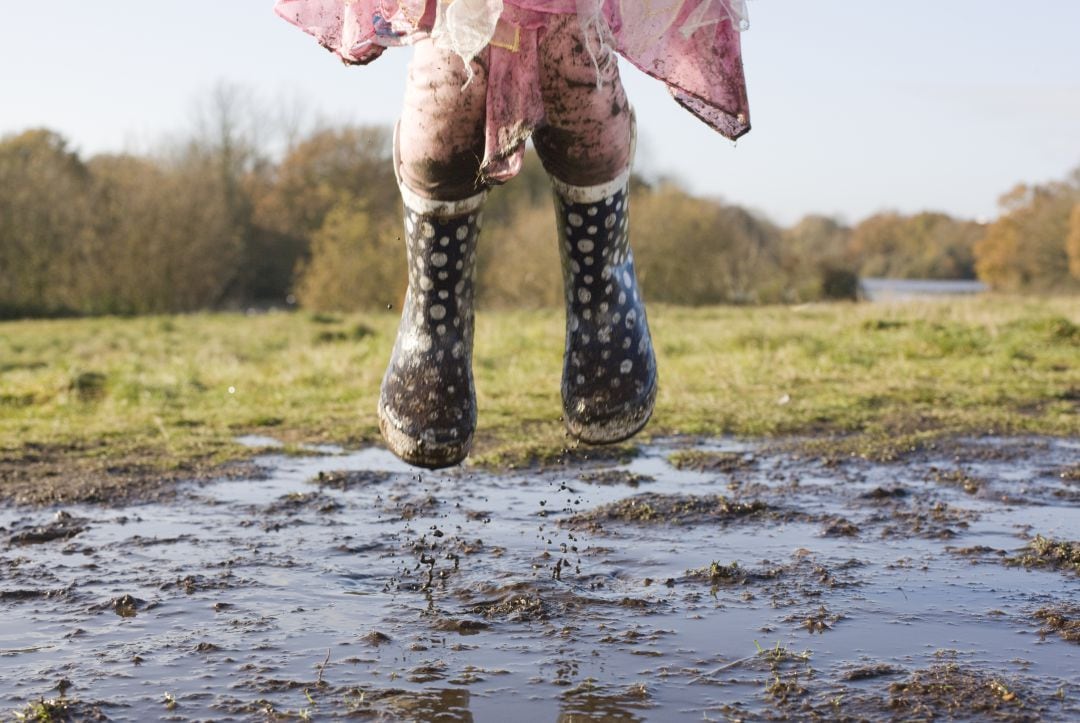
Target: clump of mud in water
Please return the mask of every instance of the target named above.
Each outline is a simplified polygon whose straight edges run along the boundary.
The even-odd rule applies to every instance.
[[[139,610],[146,607],[146,601],[135,597],[129,594],[125,594],[110,601],[104,606],[98,606],[111,608],[118,616],[126,618],[135,617]]]
[[[668,457],[669,464],[681,471],[692,471],[712,473],[731,473],[753,467],[757,461],[753,455],[740,452],[724,452],[693,450],[686,450],[673,453]]]
[[[393,473],[377,470],[346,470],[344,471],[321,471],[310,482],[322,488],[328,488],[340,491],[348,491],[354,489],[377,485],[387,482],[393,477]]]
[[[444,680],[448,675],[447,671],[448,665],[443,661],[436,661],[416,666],[409,670],[405,679],[415,683],[427,683],[435,681]]]
[[[910,493],[905,489],[901,487],[880,487],[880,486],[861,494],[857,497],[862,500],[868,500],[875,501],[901,499],[907,497]]]
[[[1006,564],[1031,568],[1040,568],[1080,574],[1080,542],[1074,541],[1059,541],[1050,539],[1037,534],[1020,554],[1005,559]]]
[[[265,508],[265,514],[270,515],[297,515],[311,510],[325,514],[343,509],[341,503],[319,492],[293,492],[283,496]]]
[[[770,720],[788,720],[792,719],[851,721],[874,720],[989,720],[1022,723],[1044,720],[1044,709],[1019,681],[1009,680],[983,670],[948,663],[914,671],[904,680],[891,683],[884,690],[867,692],[861,687],[822,687],[822,681],[815,675],[776,674],[764,691],[774,708],[765,711],[763,717]],[[876,664],[853,670],[843,676],[843,681],[856,682],[898,675],[903,670],[884,664]]]
[[[645,493],[602,506],[590,511],[572,516],[563,523],[571,527],[587,529],[594,532],[602,531],[604,522],[644,524],[695,525],[711,522],[722,523],[747,518],[761,518],[773,509],[761,500],[733,501],[721,495],[672,495]]]
[[[898,675],[904,672],[902,669],[892,665],[881,663],[861,666],[849,670],[842,675],[841,679],[845,681],[857,681],[873,679]]]
[[[367,720],[467,721],[472,719],[470,711],[470,693],[468,689],[460,688],[409,690],[371,686],[334,686],[303,681],[276,681],[282,685],[259,689],[264,695],[273,692],[273,688],[293,688],[302,691],[310,707],[298,711],[278,707],[265,698],[255,701],[221,699],[216,705],[216,709],[232,715],[258,720],[305,720],[320,719],[311,713],[333,706],[344,713],[343,717],[349,717]],[[428,666],[417,666],[413,677],[436,675],[432,680],[439,680],[440,666],[436,663]]]
[[[65,511],[58,511],[51,522],[41,525],[28,525],[15,528],[9,538],[9,544],[18,546],[40,544],[57,540],[68,540],[88,529],[87,519],[75,517]]]
[[[0,602],[22,602],[36,600],[53,600],[73,597],[74,585],[69,587],[58,589],[26,589],[0,590]]]
[[[102,711],[102,704],[96,703],[85,703],[77,700],[62,697],[53,699],[42,698],[35,702],[26,705],[24,709],[15,713],[15,720],[51,722],[56,721],[108,721],[109,717]]]
[[[484,622],[468,619],[444,618],[438,618],[432,624],[432,628],[437,631],[444,632],[453,632],[463,635],[473,635],[490,628],[491,626]]]
[[[243,581],[238,579],[230,569],[214,575],[190,574],[161,583],[157,589],[164,591],[179,590],[188,595],[192,595],[198,592],[213,590],[226,590],[233,589],[243,584],[251,585],[251,581]]]
[[[959,547],[949,546],[945,548],[948,552],[965,557],[977,558],[989,555],[996,555],[1002,557],[1008,554],[1006,550],[991,547],[984,545],[977,545],[973,546]]]
[[[845,615],[832,612],[823,605],[819,605],[817,609],[808,612],[792,614],[784,618],[783,622],[796,623],[811,633],[822,633],[833,628],[838,622],[845,619]]]
[[[774,707],[762,711],[762,717],[772,719],[787,719],[795,709],[808,710],[803,702],[811,691],[807,686],[816,676],[811,664],[812,653],[808,651],[795,651],[778,643],[772,647],[758,646],[757,654],[729,662],[711,671],[701,671],[696,682],[720,684],[737,682],[737,678],[728,677],[741,671],[748,672],[765,673],[769,676],[765,680],[758,679],[758,683],[765,683],[762,689],[763,697]],[[741,703],[718,705],[717,710],[733,720],[741,720],[747,717],[747,712]]]
[[[393,639],[388,635],[376,630],[372,630],[360,637],[360,641],[369,646],[373,647],[377,647],[391,643]]]
[[[613,720],[631,722],[645,720],[636,714],[635,710],[647,710],[654,707],[648,688],[645,683],[636,683],[622,690],[607,686],[600,685],[593,679],[587,678],[578,685],[565,691],[561,697],[562,704],[557,723],[572,723],[579,720]]]
[[[967,495],[977,495],[986,484],[986,480],[969,474],[962,469],[946,470],[931,466],[928,472],[928,478],[935,483],[960,487]]]
[[[436,514],[442,502],[433,495],[429,494],[414,495],[407,491],[397,491],[387,496],[382,510],[393,519],[406,521],[419,517],[430,517]]]
[[[666,581],[669,587],[707,583],[714,598],[722,590],[742,590],[740,598],[744,603],[759,597],[767,598],[772,609],[793,608],[797,610],[780,620],[812,633],[822,633],[832,629],[838,622],[847,619],[848,615],[829,608],[823,602],[833,590],[858,586],[861,582],[848,571],[861,567],[864,563],[853,559],[830,568],[816,561],[807,550],[801,549],[794,553],[792,561],[776,566],[767,562],[756,568],[745,567],[736,562],[725,564],[714,562],[706,567],[690,570],[682,577]]]
[[[714,560],[709,566],[687,571],[686,575],[678,581],[697,582],[707,582],[712,585],[717,586],[726,585],[731,586],[752,584],[750,583],[775,580],[783,574],[783,569],[779,567],[756,570],[741,567],[737,561],[725,565]]]
[[[895,504],[888,507],[883,518],[889,522],[882,530],[882,536],[903,538],[918,537],[926,539],[950,539],[958,536],[961,530],[969,529],[971,521],[978,519],[978,514],[974,511],[951,506],[943,502],[939,502],[925,509],[919,504],[908,506]]]
[[[489,619],[499,619],[517,622],[526,622],[536,620],[547,620],[551,615],[551,606],[544,601],[539,595],[519,594],[513,594],[496,601],[480,603],[472,607],[472,612]]]
[[[375,715],[380,718],[387,713],[391,719],[464,721],[472,718],[470,711],[470,692],[466,689],[447,688],[436,690],[410,691],[398,689],[372,690],[356,690],[344,697],[351,713],[360,714]]]
[[[655,478],[649,475],[632,472],[628,470],[616,469],[583,472],[578,475],[578,479],[586,483],[603,486],[614,485],[625,485],[636,488],[641,484],[654,482]]]
[[[520,581],[501,586],[484,586],[477,591],[468,593],[469,597],[480,597],[479,601],[471,603],[466,608],[467,612],[493,622],[523,622],[546,621],[580,611],[590,607],[616,604],[611,600],[584,595],[552,578],[552,580]]]
[[[1044,635],[1054,632],[1067,641],[1080,643],[1080,605],[1072,604],[1063,604],[1058,606],[1041,608],[1034,613],[1035,618],[1044,622],[1045,626],[1039,632]]]
[[[825,525],[822,530],[822,536],[827,537],[854,537],[858,536],[860,532],[860,528],[845,517],[838,516],[824,520]]]
[[[952,663],[914,672],[906,681],[893,683],[889,687],[888,709],[906,719],[934,719],[939,717],[982,718],[1013,721],[1040,720],[1041,716],[1027,705],[1026,697],[1015,684],[980,670],[965,668]]]

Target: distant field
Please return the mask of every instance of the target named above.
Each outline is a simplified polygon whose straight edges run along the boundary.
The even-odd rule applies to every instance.
[[[233,437],[250,433],[268,434],[291,445],[322,442],[362,445],[378,439],[375,409],[379,383],[393,340],[398,312],[327,316],[304,313],[228,314],[0,323],[0,497],[33,501],[116,496],[126,485],[214,473],[220,464],[250,455]],[[689,434],[812,438],[808,445],[825,453],[887,457],[942,435],[1080,434],[1080,303],[1075,299],[981,297],[900,305],[840,304],[781,307],[649,308],[662,379],[658,407],[646,435]],[[475,460],[489,464],[517,464],[554,459],[568,443],[560,422],[559,383],[562,352],[562,312],[481,312],[478,318],[475,367],[481,411]]]

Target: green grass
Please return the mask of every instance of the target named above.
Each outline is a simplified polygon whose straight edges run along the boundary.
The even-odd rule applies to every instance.
[[[837,450],[882,456],[945,434],[1080,434],[1080,304],[1074,299],[990,298],[900,305],[845,304],[780,307],[649,308],[659,362],[662,389],[647,435],[814,436]],[[241,433],[265,433],[289,443],[334,442],[360,446],[378,439],[375,409],[379,384],[397,323],[397,311],[364,315],[228,314],[11,322],[0,324],[0,448],[8,479],[18,476],[19,462],[51,457],[60,473],[66,463],[106,473],[118,466],[154,471],[205,469],[250,453],[232,440]],[[475,362],[480,412],[476,459],[492,465],[554,459],[568,445],[560,421],[559,386],[563,340],[561,311],[479,313]]]

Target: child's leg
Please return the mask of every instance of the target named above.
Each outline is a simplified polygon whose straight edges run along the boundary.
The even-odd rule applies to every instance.
[[[415,44],[415,53],[409,67],[404,104],[397,132],[398,174],[403,185],[418,195],[437,200],[458,200],[472,196],[484,190],[479,180],[479,167],[484,154],[487,82],[486,53],[473,62],[474,77],[464,89],[467,77],[461,58],[452,53],[437,49],[429,39]]]
[[[609,47],[602,57],[597,39],[590,42],[598,56],[595,64],[589,53],[576,15],[565,15],[552,22],[540,42],[539,52],[541,89],[547,120],[546,126],[537,129],[534,135],[534,144],[548,172],[557,179],[580,186],[592,186],[610,181],[627,169],[630,163],[633,122],[632,112],[620,80],[613,49]],[[596,83],[598,65],[600,69],[600,84]]]
[[[599,58],[600,83],[576,18],[570,17],[552,25],[540,46],[541,84],[548,125],[535,133],[535,145],[554,183],[567,307],[567,326],[562,389],[566,426],[575,437],[590,443],[608,443],[623,440],[640,430],[651,416],[657,388],[656,366],[643,302],[639,293],[628,237],[629,170],[634,119],[620,82],[614,59]]]
[[[468,454],[477,420],[471,364],[473,329],[473,285],[480,211],[486,193],[478,179],[479,164],[483,154],[486,86],[484,67],[474,63],[475,76],[468,88],[461,90],[467,78],[459,57],[436,50],[430,41],[419,42],[410,69],[404,109],[395,142],[395,161],[404,202],[409,283],[394,349],[382,384],[378,409],[380,428],[390,449],[410,464],[435,468],[456,464]]]

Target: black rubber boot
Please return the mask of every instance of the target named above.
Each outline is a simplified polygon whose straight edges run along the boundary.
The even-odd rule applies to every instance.
[[[588,187],[572,186],[553,178],[567,308],[566,341],[562,387],[565,425],[573,436],[589,444],[605,444],[625,440],[640,430],[651,416],[657,390],[656,364],[643,301],[639,293],[628,237],[628,171],[610,183]]]
[[[473,308],[476,239],[480,224],[480,211],[486,192],[461,201],[445,202],[423,199],[401,187],[404,200],[409,283],[393,353],[382,383],[378,411],[380,429],[389,448],[404,461],[421,467],[440,468],[460,463],[469,452],[476,424],[476,404],[472,372]]]

